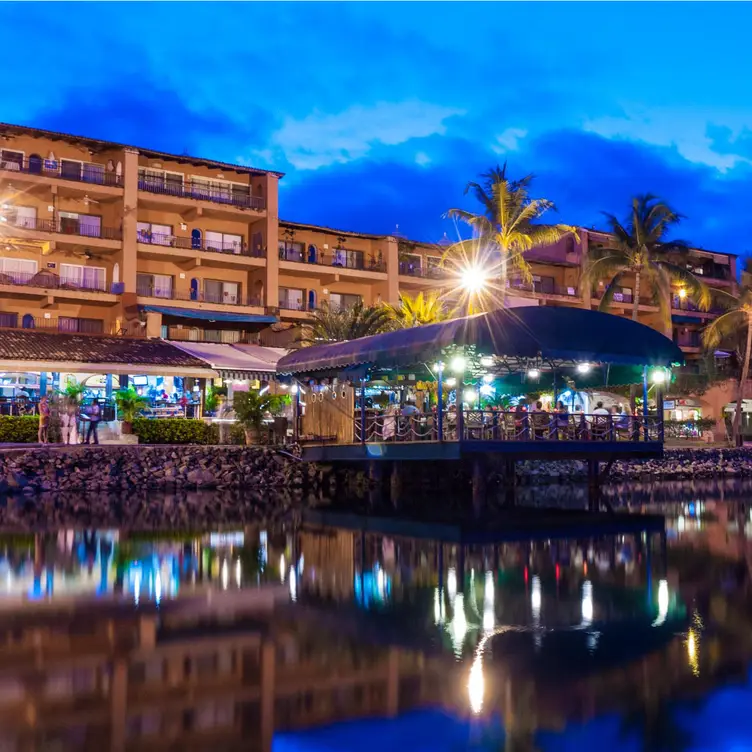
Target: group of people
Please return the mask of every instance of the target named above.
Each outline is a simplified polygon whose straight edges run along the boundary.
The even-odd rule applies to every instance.
[[[98,428],[102,415],[100,405],[95,401],[90,405],[83,408],[74,400],[67,400],[62,406],[59,414],[62,439],[62,443],[66,445],[79,445],[79,420],[84,419],[87,424],[85,439],[82,443],[87,444],[99,444],[98,433]],[[38,407],[39,415],[38,442],[42,444],[49,444],[49,430],[51,415],[51,407],[48,397],[45,395],[40,398]]]

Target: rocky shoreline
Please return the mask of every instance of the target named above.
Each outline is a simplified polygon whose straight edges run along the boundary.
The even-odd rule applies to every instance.
[[[80,447],[68,449],[48,447],[10,451],[0,454],[0,494],[27,494],[46,493],[122,491],[160,489],[232,489],[245,488],[255,491],[290,490],[313,491],[328,490],[327,473],[317,466],[303,464],[279,451],[264,447],[192,446],[126,446]]]

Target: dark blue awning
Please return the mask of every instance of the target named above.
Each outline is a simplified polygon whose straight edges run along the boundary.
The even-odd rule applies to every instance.
[[[543,358],[552,361],[577,363],[667,366],[684,361],[682,352],[672,341],[654,329],[612,314],[576,308],[531,306],[505,309],[421,327],[395,331],[340,343],[303,348],[280,359],[277,368],[279,374],[291,374],[327,372],[360,366],[368,368],[399,368],[435,360],[445,348],[475,346],[477,353],[523,359]]]
[[[278,318],[271,315],[260,315],[186,309],[163,306],[145,305],[139,307],[144,311],[160,313],[164,315],[208,322],[235,323],[247,323],[270,324],[278,322]]]

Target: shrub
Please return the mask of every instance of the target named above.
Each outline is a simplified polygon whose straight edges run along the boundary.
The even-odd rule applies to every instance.
[[[133,422],[133,431],[139,438],[139,443],[148,444],[207,444],[216,443],[216,436],[215,427],[202,421],[188,418],[162,418],[158,419],[136,418]]]
[[[35,415],[29,416],[0,416],[0,443],[36,443],[38,434],[39,418]]]

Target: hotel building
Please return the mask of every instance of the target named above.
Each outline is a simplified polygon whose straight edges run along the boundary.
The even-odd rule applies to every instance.
[[[0,328],[19,328],[213,342],[255,342],[283,346],[293,340],[291,325],[302,323],[324,301],[334,306],[398,301],[400,294],[445,287],[446,272],[439,267],[443,243],[423,244],[394,235],[370,235],[280,220],[278,202],[279,173],[26,127],[0,124]],[[581,290],[580,280],[589,245],[604,241],[604,234],[583,228],[552,247],[535,249],[528,255],[535,276],[530,286],[511,279],[512,294],[536,304],[596,308],[604,286],[592,293]],[[677,295],[673,303],[673,337],[690,359],[700,354],[699,330],[714,313],[697,311],[690,301]],[[732,290],[736,284],[736,256],[693,249],[688,266],[711,285]],[[661,329],[658,311],[646,289],[640,304],[640,321]],[[633,290],[625,285],[615,297],[614,312],[631,316]]]

